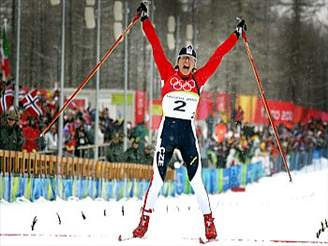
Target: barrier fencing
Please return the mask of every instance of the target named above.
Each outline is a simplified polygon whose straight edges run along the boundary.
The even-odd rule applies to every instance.
[[[0,150],[0,162],[1,166],[0,185],[0,199],[12,202],[21,197],[33,201],[42,197],[48,200],[54,200],[58,198],[67,199],[70,197],[77,197],[81,199],[88,197],[95,199],[100,198],[107,200],[113,199],[118,200],[124,198],[134,197],[138,199],[142,199],[149,185],[150,179],[152,175],[152,166],[148,165],[125,163],[112,163],[79,158],[50,156],[36,153],[28,153]],[[202,168],[202,176],[207,193],[213,194],[225,191],[234,187],[245,186],[249,183],[255,182],[267,174],[263,163],[259,161],[254,163],[236,165],[225,169],[207,168]],[[182,194],[192,194],[193,191],[188,180],[186,168],[182,167],[174,170],[168,167],[166,180],[159,194],[165,196],[174,196]],[[288,157],[289,163],[291,170],[298,170],[307,165],[315,163],[323,157],[327,157],[328,149],[316,149],[311,151],[299,152],[292,152]],[[283,171],[283,164],[279,156],[270,160],[271,174],[278,172]]]
[[[152,166],[132,163],[112,163],[104,161],[100,161],[89,159],[70,157],[60,157],[52,155],[46,155],[35,153],[18,152],[14,151],[0,150],[1,175],[21,175],[37,177],[53,177],[57,175],[64,178],[73,177],[86,177],[103,179],[107,180],[120,179],[138,179],[136,180],[150,179],[152,175]],[[167,180],[174,180],[174,170],[168,167],[167,174]]]
[[[0,150],[0,199],[13,202],[16,198],[23,197],[32,201],[42,197],[49,200],[53,200],[59,197],[65,199],[71,196],[76,196],[82,199],[88,196],[93,198],[102,197],[105,199],[119,199],[132,195],[125,192],[133,186],[133,196],[142,197],[149,181],[152,175],[152,166],[132,163],[113,163],[88,159],[69,157],[60,157],[52,155],[46,155],[38,153],[31,153]],[[168,168],[166,179],[168,183],[173,182],[175,173],[171,168]]]
[[[328,158],[328,148],[308,148],[310,149],[306,149],[299,151],[292,151],[288,154],[287,159],[288,159],[289,167],[291,171],[299,170],[306,166],[313,164],[313,161],[322,158]],[[271,158],[271,174],[277,173],[283,171],[284,171],[284,169],[282,159],[280,155]]]

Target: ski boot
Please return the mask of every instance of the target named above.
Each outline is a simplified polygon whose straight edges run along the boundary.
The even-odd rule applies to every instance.
[[[143,238],[142,237],[144,236],[148,229],[149,221],[150,217],[150,213],[152,213],[152,211],[150,208],[149,210],[143,209],[139,224],[136,229],[134,229],[133,233],[133,237]],[[148,215],[144,214],[147,213]]]
[[[214,218],[212,217],[212,213],[208,213],[210,214],[204,214],[204,219],[205,231],[205,235],[208,240],[212,239],[216,239],[217,235],[217,234],[214,222]]]

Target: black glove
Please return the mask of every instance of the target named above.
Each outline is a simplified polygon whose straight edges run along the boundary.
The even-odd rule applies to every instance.
[[[236,27],[235,34],[237,35],[238,39],[240,35],[247,30],[247,26],[245,20],[243,19],[241,19],[237,17],[238,22]]]
[[[145,5],[142,1],[137,9],[137,11],[141,18],[140,20],[143,21],[147,19],[148,18],[147,9],[146,5]]]

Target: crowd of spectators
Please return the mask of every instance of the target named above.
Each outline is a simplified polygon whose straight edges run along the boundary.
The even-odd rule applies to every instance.
[[[248,163],[258,159],[268,158],[268,165],[271,165],[280,155],[278,147],[274,136],[273,129],[268,125],[254,126],[248,123],[238,122],[232,120],[224,121],[218,116],[217,122],[205,135],[200,141],[203,142],[202,147],[208,158],[204,160],[205,166],[208,166],[224,168],[238,164]],[[316,149],[323,149],[327,151],[328,147],[328,123],[314,119],[305,123],[291,124],[281,124],[277,126],[278,133],[281,145],[285,153],[289,154],[299,152],[308,152]],[[268,168],[271,171],[276,167],[270,166]],[[214,120],[209,118],[208,121]]]
[[[131,122],[127,122],[128,132],[127,136],[128,140],[128,147],[124,152],[123,145],[124,136],[123,131],[123,119],[115,119],[111,118],[108,108],[103,108],[99,113],[99,131],[95,133],[95,121],[96,113],[94,108],[79,106],[72,102],[63,114],[63,155],[68,156],[74,156],[84,158],[93,158],[94,154],[95,134],[97,135],[98,143],[102,148],[102,158],[111,162],[125,162],[144,163],[148,164],[152,163],[152,156],[153,148],[150,142],[147,142],[148,134],[148,130],[143,122],[133,127]],[[0,125],[1,130],[0,149],[21,151],[28,152],[39,152],[49,154],[57,154],[58,148],[58,122],[54,124],[44,136],[40,137],[41,132],[51,121],[59,109],[59,104],[60,92],[57,90],[50,94],[38,93],[38,102],[43,111],[41,116],[36,117],[31,114],[27,113],[21,105],[17,108],[13,106],[0,115],[1,120]],[[4,93],[5,87],[1,87],[1,97]]]
[[[151,164],[153,159],[154,149],[153,141],[148,139],[149,133],[144,122],[133,126],[131,122],[127,122],[128,134],[127,132],[128,144],[127,148],[124,152],[123,143],[124,138],[123,129],[123,119],[112,119],[108,108],[103,108],[99,113],[99,131],[95,133],[95,109],[88,107],[82,107],[72,104],[65,110],[63,118],[64,124],[63,154],[67,156],[75,156],[85,158],[93,158],[94,140],[96,134],[100,145],[103,146],[103,158],[110,162],[125,162]],[[205,121],[198,121],[196,132],[198,134],[203,166],[223,168],[252,161],[254,158],[264,156],[271,158],[276,158],[279,154],[271,126],[254,126],[243,122],[242,109],[238,107],[237,112],[233,114],[231,120],[222,113],[214,113]],[[44,111],[42,117],[34,117],[24,113],[22,108],[13,108],[1,115],[0,140],[0,149],[6,149],[30,152],[39,152],[57,154],[58,144],[58,123],[54,124],[44,137],[40,137],[41,130],[49,124],[58,110],[60,92],[57,90],[47,95],[39,95],[41,107]],[[295,151],[305,151],[316,148],[328,148],[328,130],[327,123],[319,120],[314,120],[304,123],[295,124],[291,126],[279,125],[278,130],[283,149],[289,153]],[[180,154],[175,152],[171,164],[178,163],[183,164]],[[157,134],[152,134],[155,138]]]

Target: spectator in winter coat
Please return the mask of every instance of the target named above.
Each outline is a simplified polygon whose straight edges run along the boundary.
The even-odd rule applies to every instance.
[[[142,122],[138,124],[133,128],[131,129],[130,138],[138,138],[141,151],[142,150],[144,150],[146,139],[147,141],[148,131],[148,130],[144,123],[145,122]]]
[[[91,144],[92,144],[92,140],[91,140],[87,130],[85,128],[85,123],[83,120],[77,119],[75,125],[76,123],[75,131],[76,143],[76,147],[74,153],[75,156],[83,158],[85,157],[89,157],[90,156],[86,156],[86,150],[79,149],[79,147],[85,146]]]
[[[144,154],[140,151],[139,144],[140,144],[139,139],[133,139],[132,144],[131,142],[131,147],[126,150],[124,154],[125,160],[123,161],[130,163],[141,163],[143,155]]]
[[[57,128],[54,124],[50,129],[50,131],[49,131],[45,134],[46,150],[47,151],[51,152],[52,154],[56,154],[58,150],[58,139]]]
[[[21,151],[24,140],[21,129],[19,127],[17,123],[18,121],[18,117],[17,113],[13,110],[6,112],[5,120],[2,124],[0,128],[0,149],[7,150]]]
[[[38,139],[40,135],[40,131],[38,128],[34,118],[33,117],[29,117],[31,118],[28,118],[28,125],[22,129],[25,141],[24,145],[23,146],[23,150],[27,152],[34,152],[39,151],[38,140]]]
[[[147,164],[151,165],[153,161],[153,152],[154,154],[153,147],[150,145],[146,145],[144,151],[144,152],[141,159],[141,163],[143,164]]]
[[[106,157],[107,161],[112,162],[120,162],[124,160],[124,159],[123,140],[121,136],[118,132],[117,132],[113,134],[113,139],[112,137],[111,143],[108,149],[107,150]]]
[[[233,115],[233,119],[235,122],[237,126],[238,131],[239,133],[242,126],[242,123],[244,119],[244,112],[241,106],[240,105],[237,107],[238,108],[234,110]]]
[[[218,67],[222,59],[235,45],[238,39],[245,27],[245,21],[243,20],[238,23],[236,30],[221,44],[216,49],[205,65],[198,69],[196,68],[197,57],[196,52],[190,44],[182,48],[179,53],[174,67],[165,54],[159,39],[153,26],[147,14],[147,7],[142,2],[138,9],[141,16],[142,28],[152,48],[154,59],[161,78],[161,93],[162,99],[161,103],[163,115],[161,121],[154,157],[154,173],[143,204],[142,213],[139,224],[133,232],[133,237],[143,237],[148,229],[149,220],[155,204],[156,199],[165,179],[167,168],[173,154],[175,148],[180,150],[185,164],[187,168],[188,177],[195,194],[204,218],[205,234],[207,239],[212,239],[216,238],[217,234],[211,209],[206,191],[204,187],[201,175],[201,156],[198,142],[195,130],[195,117],[201,91],[208,80]]]

